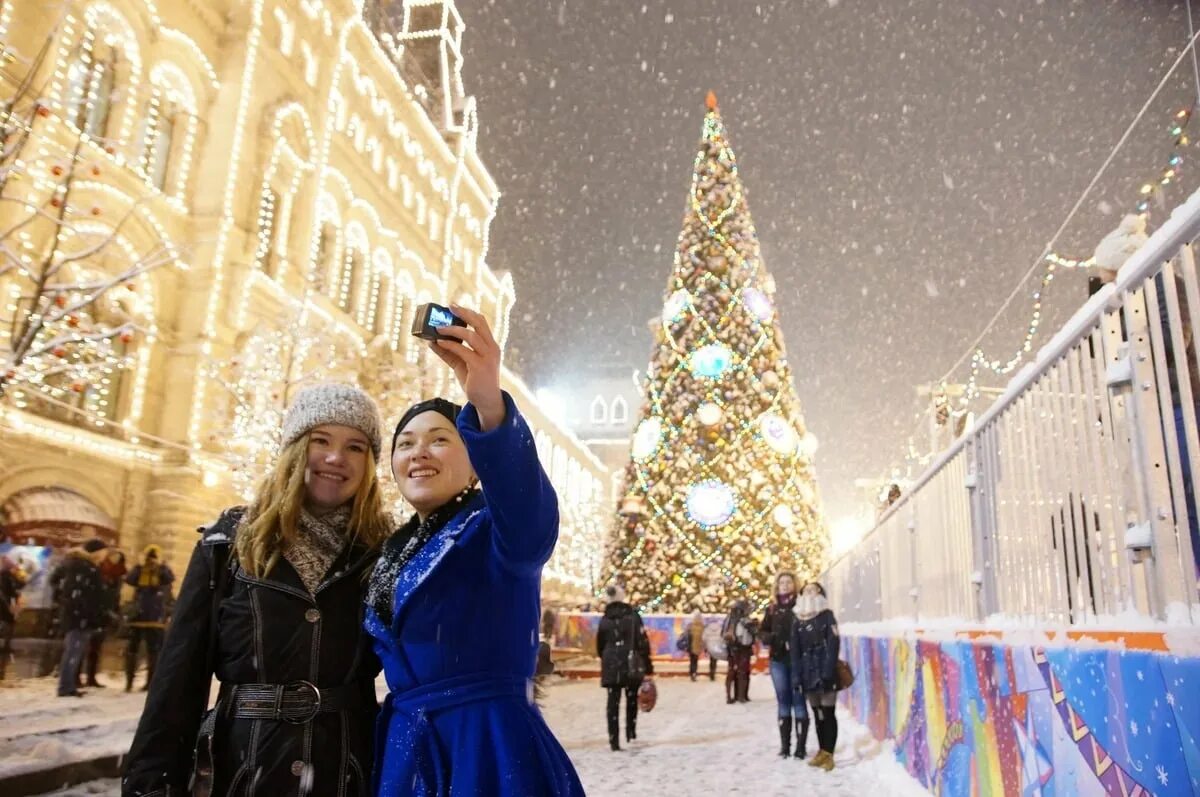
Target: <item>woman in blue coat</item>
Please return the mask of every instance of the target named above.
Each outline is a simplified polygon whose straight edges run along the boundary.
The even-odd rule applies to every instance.
[[[454,311],[471,326],[442,328],[431,348],[452,368],[470,403],[464,409],[438,398],[413,406],[399,421],[393,439],[392,469],[401,492],[417,512],[386,544],[369,586],[365,626],[374,639],[390,690],[381,711],[377,733],[375,788],[379,797],[418,797],[582,795],[584,791],[569,759],[532,700],[538,633],[541,571],[557,540],[558,515],[556,494],[539,463],[532,434],[512,400],[499,386],[500,351],[483,316],[455,305]]]

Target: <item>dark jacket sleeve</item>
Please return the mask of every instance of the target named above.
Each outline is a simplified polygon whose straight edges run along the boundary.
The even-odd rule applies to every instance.
[[[647,632],[640,614],[636,614],[637,628],[637,646],[643,657],[647,674],[653,674],[654,670],[650,645]]]
[[[835,616],[829,611],[824,628],[826,657],[822,674],[824,680],[832,688],[836,679],[836,665],[840,655],[840,637]]]
[[[774,606],[768,606],[764,613],[759,629],[759,639],[769,646],[773,645],[774,641],[772,637],[773,629],[773,624]]]
[[[602,656],[604,649],[608,643],[609,631],[609,624],[607,618],[602,618],[599,623],[597,633],[596,640],[597,656]]]
[[[142,567],[140,564],[130,569],[126,575],[124,580],[126,584],[135,587],[137,586]]]
[[[155,675],[128,755],[125,760],[122,787],[122,797],[165,793],[169,786],[172,794],[185,794],[190,776],[195,739],[206,708],[205,702],[213,674],[210,670],[208,650],[214,593],[210,586],[213,562],[211,545],[198,544],[193,552],[180,592],[173,622],[168,631],[159,656]]]
[[[499,555],[512,568],[522,570],[536,570],[548,561],[557,541],[559,516],[557,496],[539,461],[533,435],[509,394],[503,394],[506,411],[505,419],[498,427],[487,432],[481,431],[478,413],[472,405],[465,405],[456,424],[466,446],[471,463],[480,479],[487,506],[498,531],[494,544]]]

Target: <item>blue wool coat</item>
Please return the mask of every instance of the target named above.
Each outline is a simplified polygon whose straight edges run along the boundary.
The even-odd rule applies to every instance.
[[[468,403],[456,423],[482,487],[482,497],[470,502],[417,552],[398,576],[390,626],[369,606],[365,618],[390,689],[377,724],[376,795],[427,797],[523,797],[583,795],[584,791],[569,759],[531,699],[537,649],[541,571],[557,540],[558,514],[556,494],[539,463],[532,434],[509,395],[505,393],[506,419],[497,429],[481,433],[477,411]]]

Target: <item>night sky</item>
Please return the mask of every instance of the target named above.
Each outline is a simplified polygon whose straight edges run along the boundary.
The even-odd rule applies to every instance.
[[[961,355],[1031,265],[1189,38],[1185,4],[1147,0],[784,0],[458,0],[466,27],[464,80],[480,103],[480,153],[504,194],[491,232],[490,265],[513,273],[518,290],[509,361],[533,387],[562,388],[585,381],[596,363],[646,368],[652,343],[646,321],[660,312],[702,124],[706,89],[715,89],[739,163],[766,264],[777,280],[780,316],[806,422],[822,443],[816,466],[827,512],[832,520],[858,509],[855,478],[880,476],[901,458],[919,406],[915,385],[936,379]],[[1140,184],[1160,174],[1174,141],[1167,131],[1173,110],[1192,103],[1196,90],[1191,57],[1185,59],[1055,248],[1064,255],[1085,257],[1136,201]],[[1086,298],[1086,275],[1073,271],[1055,279],[1046,297],[1040,346]],[[983,344],[989,355],[1007,360],[1019,345],[1030,314],[1032,282]],[[1182,181],[1166,190],[1164,200],[1173,207],[1198,185],[1194,146],[1186,154]],[[1157,211],[1151,230],[1167,216]]]

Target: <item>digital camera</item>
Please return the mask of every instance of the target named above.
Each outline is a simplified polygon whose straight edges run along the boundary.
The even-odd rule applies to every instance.
[[[415,337],[427,340],[454,339],[447,336],[442,336],[437,329],[449,326],[456,326],[467,327],[466,322],[459,318],[448,308],[435,303],[425,303],[417,307],[414,316],[411,333]]]

